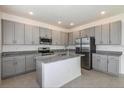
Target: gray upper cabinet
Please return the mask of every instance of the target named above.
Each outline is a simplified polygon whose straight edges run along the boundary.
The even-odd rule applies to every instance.
[[[40,37],[44,38],[48,38],[51,39],[52,37],[52,31],[48,29],[44,28],[40,28]]]
[[[119,57],[117,56],[108,56],[108,72],[114,75],[118,75],[119,73]]]
[[[90,28],[85,29],[81,31],[80,30],[81,36],[82,37],[94,37],[95,33],[95,28],[94,27],[90,27]]]
[[[89,37],[94,37],[95,35],[95,27],[88,28],[89,30]]]
[[[36,63],[34,57],[34,55],[27,55],[26,58],[26,72],[28,72],[36,69]]]
[[[52,44],[55,45],[60,45],[61,44],[60,40],[61,42],[61,32],[59,31],[52,31]]]
[[[61,44],[63,45],[67,45],[68,43],[68,33],[62,32],[61,33]]]
[[[68,40],[69,38],[68,43],[69,45],[73,45],[73,32],[69,32],[71,33],[68,33]]]
[[[39,33],[39,27],[37,27],[33,26],[32,31],[33,36],[32,37],[32,44],[36,44],[35,45],[39,44],[39,36],[40,38]]]
[[[75,40],[78,38],[80,38],[80,31],[77,31],[73,32],[73,44],[75,44]]]
[[[82,37],[87,37],[87,35],[85,31],[86,30],[84,30],[80,31],[81,38]]]
[[[30,25],[25,25],[25,44],[32,44],[32,26]]]
[[[116,21],[118,22],[114,22],[110,24],[110,42],[108,43],[112,44],[116,44],[114,45],[119,44],[121,44],[121,21]]]
[[[95,43],[97,44],[101,44],[102,40],[101,36],[102,34],[100,33],[102,33],[101,29],[101,25],[97,26],[95,28]]]
[[[3,20],[2,23],[3,37],[3,44],[13,44],[14,42],[14,22],[9,21],[5,20]]]
[[[17,62],[14,64],[16,64],[15,68],[16,74],[24,73],[25,71],[25,56],[17,56],[13,59]]]
[[[15,37],[14,44],[24,44],[24,24],[18,23],[15,22]]]
[[[102,25],[102,40],[101,44],[109,44],[109,24],[106,24]]]

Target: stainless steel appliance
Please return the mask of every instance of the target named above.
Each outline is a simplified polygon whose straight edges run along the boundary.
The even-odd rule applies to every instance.
[[[47,47],[39,47],[38,50],[38,54],[39,52],[42,56],[51,55],[55,53],[49,49],[51,48]]]
[[[40,36],[40,44],[42,44],[51,45],[52,43],[52,39],[46,38],[41,38]]]
[[[88,70],[92,69],[92,53],[96,52],[95,38],[93,37],[88,37],[90,38],[86,37],[84,38],[80,38],[80,44],[78,44],[75,46],[79,45],[78,46],[77,48],[76,46],[76,53],[80,54],[84,54],[86,56],[82,56],[81,59],[81,67],[85,69],[89,69]],[[79,42],[79,39],[78,40]]]

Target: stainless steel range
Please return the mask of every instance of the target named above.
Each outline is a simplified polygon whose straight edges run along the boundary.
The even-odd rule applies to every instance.
[[[39,47],[38,50],[38,54],[39,52],[42,56],[53,55],[54,53],[55,52],[51,51],[49,47]]]
[[[96,51],[95,38],[93,37],[88,37],[90,38],[86,37],[85,38],[81,38],[76,40],[76,53],[79,54],[83,54],[86,56],[82,56],[81,59],[81,67],[85,69],[89,69],[88,70],[92,69],[92,53],[95,53]]]

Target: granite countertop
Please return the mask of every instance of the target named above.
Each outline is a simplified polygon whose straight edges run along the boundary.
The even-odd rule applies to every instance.
[[[18,51],[8,52],[4,52],[2,53],[2,57],[9,57],[14,56],[18,56],[25,55],[23,56],[32,54],[36,55],[38,55],[42,54],[37,52],[39,51],[33,50],[31,51]],[[52,49],[52,51],[56,52],[54,53],[62,52],[66,52],[66,50],[62,49],[58,49],[56,50]],[[75,50],[69,50],[71,52]]]
[[[43,56],[36,57],[36,60],[39,62],[44,63],[48,63],[55,62],[68,59],[76,57],[85,56],[83,55],[76,54],[74,55],[67,55],[61,56],[57,55],[46,57],[41,57]]]
[[[108,55],[117,56],[121,56],[122,54],[122,52],[120,51],[104,51],[98,50],[97,49],[96,54]]]
[[[38,54],[38,51],[17,51],[13,52],[4,52],[2,53],[2,57],[6,57],[17,56],[25,55],[34,54]]]

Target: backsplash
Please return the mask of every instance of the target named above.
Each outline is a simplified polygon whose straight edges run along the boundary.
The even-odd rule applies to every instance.
[[[38,47],[50,47],[50,49],[65,49],[65,46],[61,46],[51,45],[3,45],[2,50],[2,52],[6,52],[19,51],[29,51],[38,50]]]

